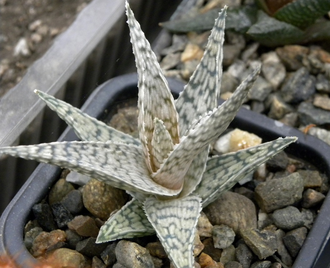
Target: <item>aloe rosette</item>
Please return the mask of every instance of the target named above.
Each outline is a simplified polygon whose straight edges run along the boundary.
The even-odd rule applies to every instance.
[[[97,239],[98,243],[156,233],[174,266],[178,268],[194,267],[193,244],[197,222],[202,208],[214,201],[224,192],[257,167],[295,141],[295,137],[282,138],[240,151],[209,158],[209,145],[224,132],[245,100],[249,90],[258,75],[260,67],[253,71],[238,87],[230,99],[218,106],[222,73],[223,46],[226,8],[221,11],[212,30],[203,58],[177,100],[173,99],[166,80],[154,54],[127,2],[126,9],[132,45],[139,77],[138,121],[139,139],[134,138],[115,129],[85,114],[78,109],[62,101],[40,91],[35,91],[42,100],[74,129],[81,141],[51,143],[26,146],[6,147],[0,148],[0,153],[57,165],[104,181],[112,186],[125,190],[132,196],[132,200],[111,216],[101,228]]]

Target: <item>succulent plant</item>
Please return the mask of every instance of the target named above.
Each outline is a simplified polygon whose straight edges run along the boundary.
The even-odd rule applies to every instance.
[[[330,0],[256,0],[255,2],[262,8],[260,10],[256,6],[246,5],[239,7],[229,8],[226,21],[227,29],[246,34],[246,36],[264,45],[272,47],[289,44],[313,42],[316,41],[330,40],[330,20],[321,17],[330,11]],[[214,19],[217,17],[218,9],[212,9],[207,12],[184,17],[178,20],[169,21],[161,24],[164,27],[175,32],[182,32],[208,30],[212,28]]]
[[[249,89],[257,77],[260,67],[253,71],[240,85],[230,99],[218,107],[218,102],[222,73],[222,48],[224,37],[225,18],[226,10],[222,10],[216,21],[208,42],[204,56],[185,88],[176,101],[173,99],[166,80],[154,54],[127,2],[126,3],[128,22],[139,78],[138,122],[139,140],[114,129],[60,100],[39,91],[35,91],[46,104],[71,126],[82,141],[58,142],[35,145],[0,148],[0,153],[57,165],[102,180],[111,185],[125,190],[132,196],[132,200],[111,216],[101,228],[96,242],[104,242],[156,233],[176,268],[193,267],[194,260],[192,252],[196,226],[202,208],[218,198],[221,193],[229,189],[247,174],[295,141],[295,137],[282,138],[233,153],[209,157],[209,144],[225,131],[245,99]]]

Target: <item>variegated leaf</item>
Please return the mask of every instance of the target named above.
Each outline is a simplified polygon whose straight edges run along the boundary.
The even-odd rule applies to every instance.
[[[149,159],[149,152],[151,152],[151,143],[154,127],[154,118],[157,118],[163,121],[172,138],[174,144],[179,143],[178,116],[174,103],[173,97],[169,89],[167,81],[163,74],[154,52],[152,51],[149,43],[141,29],[139,24],[136,20],[132,11],[129,6],[128,2],[126,0],[126,10],[130,32],[132,46],[136,61],[136,64],[139,77],[139,81],[138,85],[139,89],[139,98],[138,102],[139,114],[138,123],[140,139],[144,148],[145,156]],[[153,165],[146,162],[152,172],[156,171],[152,169]]]
[[[96,243],[101,243],[115,240],[120,239],[124,239],[142,236],[150,235],[155,233],[154,229],[150,223],[147,218],[140,202],[135,199],[133,199],[124,206],[118,211],[109,218],[106,222],[100,229],[97,239]]]
[[[190,268],[194,266],[193,250],[194,240],[197,222],[200,214],[201,208],[200,198],[195,196],[190,196],[183,198],[165,201],[163,200],[158,200],[154,198],[148,198],[144,204],[144,208],[147,215],[148,219],[156,231],[156,233],[166,252],[176,268]]]
[[[179,116],[180,136],[184,136],[193,122],[194,119],[217,107],[219,97],[220,93],[222,74],[223,47],[225,23],[226,8],[224,8],[221,12],[216,20],[207,44],[203,57],[183,91],[179,96],[175,103]]]
[[[225,191],[230,189],[239,181],[262,164],[275,155],[280,152],[286,147],[298,139],[295,137],[287,137],[285,138],[279,138],[273,141],[264,143],[259,145],[235,152],[229,153],[211,158],[207,163],[207,167],[201,182],[198,186],[194,193],[202,198],[203,208],[214,201]]]
[[[181,189],[175,190],[168,189],[157,184],[150,179],[149,172],[145,165],[141,148],[136,146],[109,142],[88,142],[84,141],[80,142],[56,142],[52,143],[26,146],[8,147],[0,148],[0,154],[8,154],[14,156],[52,164],[75,171],[82,174],[97,178],[104,181],[114,187],[130,191],[135,191],[147,194],[152,194],[170,196],[177,195]]]
[[[119,131],[92,117],[84,113],[80,110],[74,107],[69,104],[43,92],[35,90],[35,92],[41,99],[45,101],[49,108],[56,112],[60,118],[64,120],[68,125],[72,127],[77,135],[81,140],[92,141],[101,141],[105,142],[110,140],[114,142],[120,142],[128,144],[132,144],[138,146],[140,145],[140,141],[135,139],[131,136]]]
[[[179,96],[175,103],[179,116],[180,135],[183,136],[190,126],[195,118],[206,113],[209,110],[213,110],[217,105],[217,101],[220,94],[222,71],[223,48],[226,8],[224,8],[216,20],[210,36],[208,42],[203,58],[193,74],[184,90]],[[194,160],[191,164],[184,178],[184,188],[180,195],[181,196],[189,195],[196,187],[199,183],[205,170],[206,162],[208,157],[209,147],[207,146]]]
[[[225,130],[226,130],[229,124],[234,118],[239,108],[240,108],[246,97],[249,89],[253,84],[261,68],[258,68],[244,80],[234,93],[229,99],[216,109],[215,109],[199,120],[194,126],[190,128],[187,136],[181,138],[181,142],[175,147],[175,149],[157,172],[151,175],[156,180],[160,180],[164,178],[174,183],[183,178],[195,157],[207,146]]]
[[[166,128],[163,122],[157,118],[155,118],[154,121],[154,129],[152,138],[151,143],[151,150],[150,154],[151,160],[154,165],[154,170],[158,170],[160,166],[168,156],[171,151],[172,151],[174,146],[171,137]],[[156,182],[166,187],[166,181],[164,182]]]

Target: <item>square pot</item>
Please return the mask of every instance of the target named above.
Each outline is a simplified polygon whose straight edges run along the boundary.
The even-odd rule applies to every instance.
[[[19,267],[27,267],[26,263],[31,264],[36,263],[36,261],[25,248],[23,240],[23,232],[25,224],[31,217],[31,208],[43,198],[60,175],[60,168],[44,164],[40,164],[20,190],[6,209],[3,214],[0,220],[0,250],[1,256],[5,254],[14,258]],[[232,123],[230,127],[238,127],[262,137],[263,141],[273,140],[279,137],[290,136],[298,136],[298,141],[287,148],[286,152],[291,155],[308,162],[316,167],[330,179],[330,147],[322,141],[311,136],[306,135],[295,129],[256,113],[242,108]],[[330,198],[328,194],[317,217],[293,266],[295,268],[327,267],[330,262],[330,257],[326,250],[330,248],[329,238],[330,216]],[[110,80],[97,88],[83,105],[82,110],[91,116],[100,119],[104,118],[117,101],[137,96],[137,75],[135,74],[121,76]],[[178,96],[179,92],[183,90],[183,83],[173,79],[168,79],[173,96]],[[72,129],[67,129],[59,140],[73,140],[77,139]]]

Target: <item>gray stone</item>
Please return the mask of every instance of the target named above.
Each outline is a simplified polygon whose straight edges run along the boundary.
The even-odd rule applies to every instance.
[[[228,72],[224,72],[222,77],[221,86],[221,94],[228,92],[234,92],[237,87],[239,83],[237,78],[236,78],[231,74]]]
[[[286,206],[292,205],[301,200],[304,187],[303,184],[303,180],[299,173],[295,172],[288,176],[263,182],[258,185],[255,190],[256,196],[256,200],[262,210],[268,213]]]
[[[73,219],[73,215],[71,214],[69,210],[67,210],[65,206],[64,206],[60,203],[55,203],[51,205],[52,212],[53,212],[55,222],[56,222],[59,228],[64,228],[67,224],[69,222]]]
[[[284,101],[291,103],[299,103],[305,100],[306,100],[315,93],[315,87],[316,79],[314,76],[310,75],[307,69],[305,68],[300,68],[299,70],[294,73],[284,82],[282,87],[281,88],[282,98],[283,96]]]
[[[296,228],[301,227],[304,225],[303,217],[301,213],[297,208],[292,206],[289,206],[284,208],[276,210],[273,212],[272,217],[275,225],[279,228],[285,230],[291,230]]]
[[[230,262],[226,263],[224,267],[227,268],[242,268],[242,266],[239,262],[235,261],[228,261]]]
[[[257,101],[252,101],[251,106],[251,110],[258,113],[261,113],[265,111],[265,106],[263,102]]]
[[[66,179],[62,178],[58,180],[51,189],[49,193],[49,199],[48,197],[49,203],[50,205],[61,202],[64,197],[70,192],[75,189],[74,188],[73,185],[65,180]]]
[[[252,264],[251,267],[252,268],[270,268],[272,264],[271,262],[266,260],[267,261],[258,261]]]
[[[274,172],[282,170],[285,170],[289,163],[289,159],[286,153],[282,151],[280,152],[266,162],[267,169],[270,171]]]
[[[225,264],[231,261],[237,260],[236,259],[236,250],[234,246],[232,245],[227,248],[223,249],[221,254],[220,261],[223,264]]]
[[[229,247],[234,241],[235,237],[235,233],[233,230],[233,229],[226,225],[222,224],[223,225],[215,225],[213,228],[212,237],[213,235],[214,247],[216,248],[223,249]]]
[[[320,175],[319,171],[315,170],[298,170],[297,172],[300,174],[304,181],[304,187],[307,188],[317,188],[322,186],[323,182],[323,180],[321,176]]]
[[[42,232],[43,232],[43,229],[40,227],[34,227],[25,233],[24,238],[24,244],[27,249],[30,250],[32,247],[34,239]]]
[[[280,257],[282,262],[286,265],[291,267],[293,262],[292,258],[285,246],[283,240],[284,235],[285,237],[285,233],[283,230],[279,229],[275,231],[275,233],[277,241],[277,253],[278,253]]]
[[[284,115],[284,116],[281,120],[280,118],[280,122],[284,123],[286,125],[293,127],[297,127],[298,125],[298,117],[299,119],[298,113],[294,112],[290,112],[290,113]]]
[[[46,231],[51,231],[56,229],[57,227],[52,213],[51,208],[48,204],[44,203],[41,203],[33,205],[32,210],[33,213],[39,225]]]
[[[318,138],[322,140],[329,145],[330,145],[330,131],[321,128],[315,127],[309,129],[308,134],[309,134]]]
[[[257,224],[256,210],[255,206],[252,201],[245,197],[239,194],[228,191],[224,193],[215,201],[206,207],[204,211],[211,223],[211,224],[216,225],[225,224],[232,228],[237,235],[242,229],[249,228],[256,228]]]
[[[67,241],[66,241],[68,244],[70,248],[75,249],[78,242],[84,239],[83,237],[79,235],[75,232],[69,229],[68,229],[66,230],[65,230]]]
[[[272,88],[271,84],[261,77],[259,76],[253,85],[248,94],[248,98],[251,100],[264,101],[268,96],[272,90]]]
[[[89,176],[85,175],[83,175],[79,173],[72,171],[66,176],[66,181],[77,185],[82,186],[86,184],[91,178]]]
[[[225,44],[223,47],[223,52],[224,50],[223,57],[223,66],[230,66],[238,57],[241,51],[241,46],[238,44]]]
[[[313,104],[308,102],[302,102],[298,107],[298,115],[299,113],[301,123],[305,125],[312,124],[321,125],[330,123],[330,111],[326,111],[322,109],[318,108],[315,108]]]
[[[79,214],[82,210],[84,206],[83,207],[83,203],[81,191],[77,190],[70,191],[62,200],[61,202],[68,210],[71,214],[75,215]]]
[[[328,93],[330,93],[330,80],[326,78],[327,77],[323,74],[318,74],[316,78],[316,85],[315,85],[317,90],[321,92]]]
[[[283,237],[283,241],[290,254],[293,258],[297,256],[306,238],[307,234],[307,228],[305,227],[300,227],[300,228],[293,230],[289,232]]]
[[[301,211],[303,218],[304,222],[304,226],[308,228],[309,230],[312,227],[314,220],[315,217],[313,211],[310,211],[312,210],[302,208],[302,211]]]
[[[117,244],[118,243],[111,243],[101,252],[100,256],[103,261],[107,266],[107,267],[111,267],[116,261],[115,249]]]
[[[78,215],[80,216],[76,216],[72,221],[71,220],[68,224],[69,229],[74,230],[78,235],[86,237],[97,237],[99,230],[99,228],[97,227],[94,219],[88,216]]]
[[[117,262],[127,268],[154,268],[154,264],[151,256],[148,251],[148,250],[133,242],[125,241],[126,240],[122,240],[120,241],[119,241],[116,247],[115,252],[117,260]]]
[[[294,110],[292,106],[285,102],[281,96],[278,94],[276,93],[268,97],[267,103],[269,106],[269,111],[268,116],[274,119],[281,119],[287,114],[293,111]]]
[[[264,259],[272,255],[276,252],[277,248],[276,237],[274,232],[267,230],[260,231],[257,229],[246,229],[241,231],[241,235],[244,241],[251,250],[257,255],[259,259]]]
[[[161,68],[164,70],[168,70],[173,68],[178,65],[181,61],[181,54],[179,53],[172,53],[174,54],[169,54],[164,57],[160,64]]]
[[[252,258],[253,260],[253,255],[251,251],[245,243],[240,243],[237,247],[235,252],[236,256],[236,258],[241,264],[243,268],[249,268],[251,264]]]
[[[274,51],[262,55],[262,66],[261,70],[263,75],[270,84],[272,85],[274,89],[277,89],[281,83],[282,83],[286,76],[286,71],[284,66],[277,55]]]
[[[245,62],[244,62],[240,60],[236,60],[228,69],[227,72],[235,78],[239,80],[240,82],[243,77],[244,77],[243,74],[246,70],[246,66]]]
[[[326,196],[321,193],[312,189],[308,189],[303,193],[303,197],[302,206],[304,208],[310,208],[321,203],[325,198],[325,197]]]
[[[76,250],[82,254],[87,256],[90,257],[97,256],[101,254],[105,249],[107,246],[107,244],[106,243],[96,244],[96,238],[92,237],[89,237],[89,238],[79,241],[76,246]]]
[[[161,55],[164,56],[175,53],[180,52],[182,52],[186,46],[188,40],[186,35],[178,35],[174,34],[172,37],[172,45],[163,49],[161,52]]]

